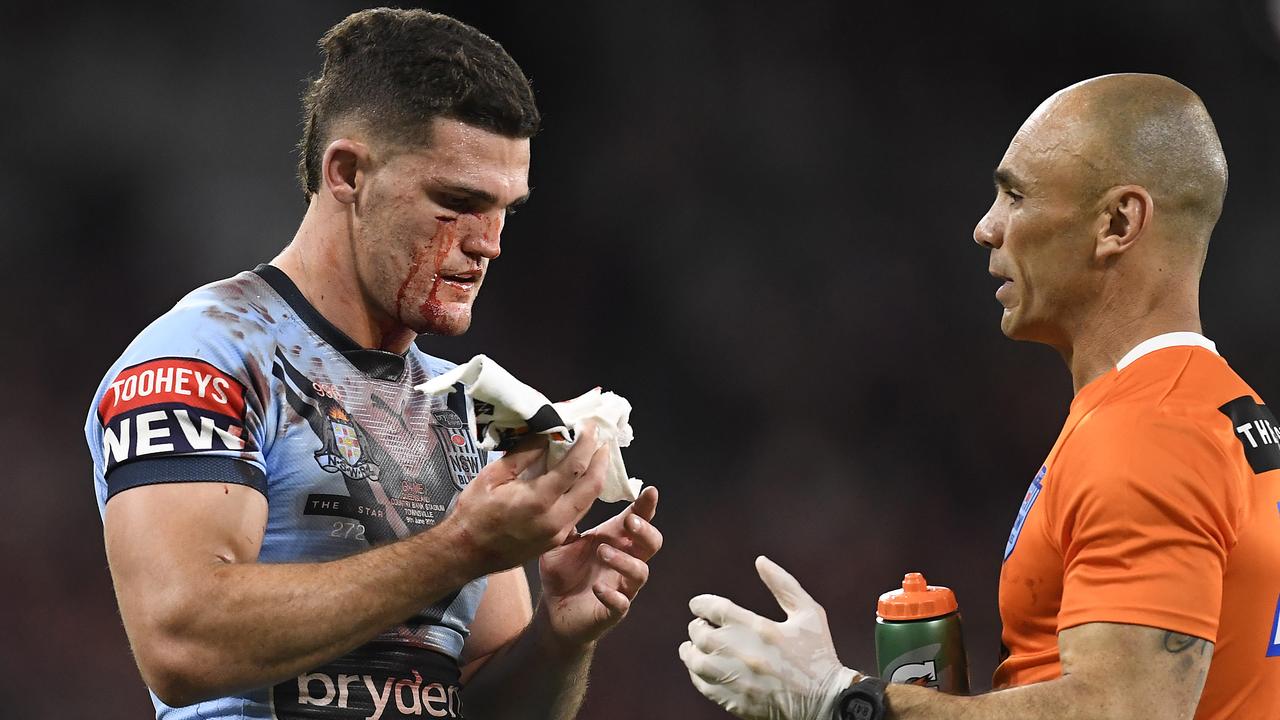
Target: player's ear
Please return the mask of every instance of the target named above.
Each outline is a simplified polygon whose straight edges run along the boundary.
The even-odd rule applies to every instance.
[[[1103,196],[1096,225],[1095,258],[1102,261],[1118,256],[1133,246],[1150,224],[1154,208],[1151,196],[1144,187],[1136,185],[1126,185],[1110,188]]]
[[[338,202],[352,205],[356,200],[360,183],[369,164],[369,150],[364,144],[347,138],[339,138],[328,145],[322,159],[321,173],[324,185]]]

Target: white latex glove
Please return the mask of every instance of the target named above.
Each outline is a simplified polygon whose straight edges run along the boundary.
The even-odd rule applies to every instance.
[[[761,617],[718,595],[698,595],[688,604],[696,617],[689,625],[690,640],[679,646],[679,654],[689,671],[692,682],[703,695],[738,717],[750,720],[831,720],[836,697],[861,675],[843,666],[836,655],[824,609],[803,589],[794,577],[763,555],[756,560],[757,571],[788,617],[780,623]]]

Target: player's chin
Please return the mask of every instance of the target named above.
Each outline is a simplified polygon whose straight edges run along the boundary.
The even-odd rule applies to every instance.
[[[444,336],[456,336],[464,334],[469,328],[471,324],[471,310],[470,303],[442,303],[424,307],[419,327],[414,328],[417,333]]]

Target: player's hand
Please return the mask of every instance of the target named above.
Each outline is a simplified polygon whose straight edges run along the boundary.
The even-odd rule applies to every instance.
[[[595,641],[624,617],[637,594],[647,581],[649,573],[647,562],[662,546],[663,536],[652,523],[658,501],[658,491],[652,485],[642,491],[636,501],[620,513],[592,529],[543,554],[539,562],[543,595],[541,611],[546,611],[550,630],[557,640],[570,647],[583,646]]]
[[[830,720],[837,696],[860,675],[842,665],[835,652],[824,609],[781,567],[762,556],[756,559],[757,572],[788,616],[781,624],[747,611],[723,597],[702,594],[690,600],[690,608],[696,617],[689,625],[690,640],[679,645],[679,656],[687,667],[693,684],[704,696],[740,718],[755,720]]]
[[[588,426],[562,460],[552,469],[546,470],[546,436],[529,437],[513,451],[485,467],[458,497],[457,504],[449,520],[462,535],[462,540],[480,558],[476,576],[512,568],[564,543],[601,491],[609,459],[607,451],[597,446],[595,426]]]

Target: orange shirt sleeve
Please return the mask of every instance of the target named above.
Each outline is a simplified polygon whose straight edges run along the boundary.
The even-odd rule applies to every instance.
[[[1089,622],[1115,622],[1156,627],[1216,641],[1226,556],[1235,543],[1240,491],[1235,485],[1235,465],[1196,420],[1145,407],[1139,412],[1115,406],[1081,424],[1062,457],[1053,500],[1056,532],[1064,560],[1064,581],[1058,631]]]

